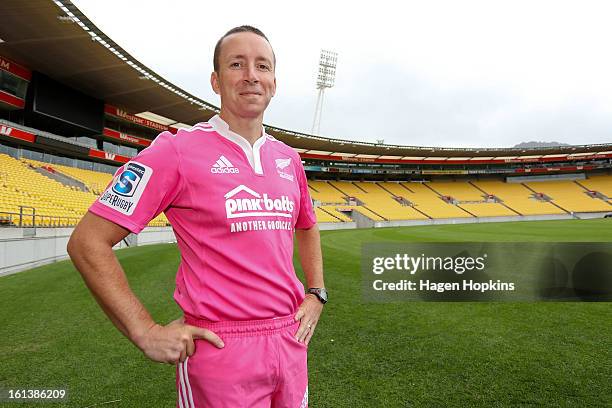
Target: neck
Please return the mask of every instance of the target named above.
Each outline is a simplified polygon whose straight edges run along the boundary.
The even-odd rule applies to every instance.
[[[261,116],[254,118],[246,118],[238,117],[230,112],[222,110],[219,115],[228,125],[230,130],[235,133],[244,138],[252,145],[262,136],[262,118]]]

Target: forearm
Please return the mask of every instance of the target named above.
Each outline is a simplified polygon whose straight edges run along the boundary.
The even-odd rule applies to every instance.
[[[101,307],[116,327],[129,339],[140,348],[139,341],[142,335],[155,324],[149,313],[131,290],[124,272],[112,249],[106,242],[84,240],[71,246],[69,253],[75,266],[82,276],[86,284]]]
[[[307,230],[296,230],[296,237],[300,261],[305,277],[308,288],[325,288],[323,272],[323,265],[320,241],[320,234],[316,225]]]

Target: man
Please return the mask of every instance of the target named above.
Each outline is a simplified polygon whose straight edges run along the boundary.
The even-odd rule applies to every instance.
[[[219,40],[215,49],[211,86],[221,98],[220,114],[189,129],[180,129],[176,135],[166,132],[159,134],[154,143],[117,171],[115,178],[75,229],[68,245],[68,252],[98,302],[118,329],[155,362],[177,363],[177,405],[181,407],[306,407],[308,402],[306,351],[327,297],[324,286],[319,234],[300,157],[294,150],[265,133],[262,125],[264,112],[276,90],[275,55],[265,35],[255,27],[243,26],[231,30]],[[157,324],[130,289],[123,271],[111,248],[130,232],[138,233],[163,210],[172,224],[181,254],[174,297],[184,312],[184,317],[164,326]],[[310,293],[304,296],[304,288],[295,275],[292,263],[294,230],[302,266]]]

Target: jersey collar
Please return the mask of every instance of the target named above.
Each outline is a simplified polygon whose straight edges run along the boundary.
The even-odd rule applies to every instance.
[[[218,115],[214,115],[208,122],[218,134],[237,145],[242,149],[250,164],[256,174],[263,174],[263,170],[261,161],[260,150],[266,141],[270,136],[266,134],[264,127],[262,125],[262,136],[257,139],[253,145],[252,145],[243,137],[229,129],[229,125]]]

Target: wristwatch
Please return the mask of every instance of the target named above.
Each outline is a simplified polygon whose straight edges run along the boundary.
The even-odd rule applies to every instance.
[[[323,304],[327,303],[328,299],[328,293],[326,289],[324,288],[309,288],[307,291],[308,294],[314,294],[319,300],[319,301]]]

